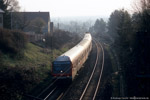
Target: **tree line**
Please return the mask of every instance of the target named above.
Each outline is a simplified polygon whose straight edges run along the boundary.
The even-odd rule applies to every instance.
[[[150,83],[150,32],[150,1],[148,0],[140,0],[139,4],[135,4],[139,6],[134,7],[136,11],[132,14],[129,14],[129,12],[123,9],[112,12],[107,23],[101,18],[102,19],[97,19],[95,23],[89,30],[91,33],[95,33],[94,35],[100,39],[100,40],[106,37],[108,37],[104,40],[110,41],[109,42],[113,50],[115,50],[118,56],[121,67],[121,70],[124,76],[127,90],[126,93],[127,96],[140,96],[144,97],[144,96],[148,97],[150,92],[150,88],[148,84]]]
[[[3,15],[3,24],[4,28],[11,29],[11,16],[10,12],[15,12],[20,10],[19,2],[16,0],[0,0],[0,9],[2,9],[5,13]]]

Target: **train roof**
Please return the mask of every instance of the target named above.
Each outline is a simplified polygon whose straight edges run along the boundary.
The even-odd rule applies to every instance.
[[[90,33],[86,33],[82,41],[68,51],[63,54],[57,58],[56,59],[55,61],[74,61],[72,60],[77,59],[75,58],[79,55],[81,55],[81,51],[83,51],[85,47],[87,47],[91,42],[92,38]]]
[[[61,56],[57,57],[55,61],[70,61],[70,58],[67,56]]]

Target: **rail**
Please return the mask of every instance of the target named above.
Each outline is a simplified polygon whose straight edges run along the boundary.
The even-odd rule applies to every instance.
[[[94,70],[98,67],[99,67],[98,63],[99,57],[100,59],[99,55],[100,51],[99,53],[100,47],[102,51],[102,57],[103,55],[102,59],[102,63],[101,67],[102,65],[101,69],[98,80],[98,82],[97,82],[94,94],[92,98],[92,100],[95,100],[97,93],[99,88],[102,75],[104,64],[104,50],[102,45],[95,39],[93,39],[94,42],[97,48],[97,56],[95,64],[93,70],[89,79],[85,87],[83,92],[82,93],[80,97],[80,100],[83,100],[86,93],[88,89],[88,86],[89,88],[91,81],[92,83],[92,78],[95,79],[93,78],[94,76],[93,77],[94,73],[96,73],[97,70]]]

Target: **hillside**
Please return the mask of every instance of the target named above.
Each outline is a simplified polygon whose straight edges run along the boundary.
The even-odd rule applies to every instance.
[[[31,43],[28,43],[26,49],[24,51],[24,56],[23,58],[19,60],[17,59],[13,59],[8,56],[9,55],[4,55],[3,58],[3,63],[4,65],[13,67],[18,66],[24,67],[25,66],[35,67],[35,66],[37,67],[41,65],[44,65],[48,67],[50,65],[50,61],[51,55],[49,54],[45,54],[47,53],[43,51],[46,50],[42,48]]]
[[[33,92],[36,92],[41,91],[42,87],[43,87],[50,83],[51,79],[51,73],[50,75],[51,67],[51,62],[57,57],[79,42],[81,38],[79,38],[77,34],[75,34],[60,30],[56,30],[53,35],[54,36],[45,36],[45,38],[46,42],[44,44],[42,40],[36,41],[35,40],[34,44],[29,42],[29,37],[25,33],[21,31],[15,30],[2,29],[0,28],[0,78],[0,99],[3,100],[22,100],[24,96],[25,95],[30,93],[37,94]]]
[[[31,43],[28,43],[26,48],[24,51],[24,56],[23,58],[18,60],[19,59],[11,58],[9,55],[5,54],[1,55],[0,60],[1,58],[0,63],[1,67],[0,68],[0,82],[1,80],[0,87],[0,96],[1,100],[12,100],[18,98],[16,99],[21,99],[23,94],[26,93],[27,93],[32,90],[35,86],[39,84],[45,79],[50,76],[50,71],[52,59],[52,55],[50,53],[50,49],[42,48]],[[67,50],[67,48],[63,48],[59,50],[53,50],[54,56],[58,56],[59,55],[63,52]],[[9,95],[11,96],[8,96]]]

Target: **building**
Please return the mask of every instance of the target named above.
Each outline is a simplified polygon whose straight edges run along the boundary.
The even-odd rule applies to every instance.
[[[32,34],[38,33],[45,34],[50,34],[50,16],[49,12],[11,12],[11,29],[18,29],[22,30],[27,33]]]
[[[3,28],[3,15],[4,11],[0,9],[0,27]]]

